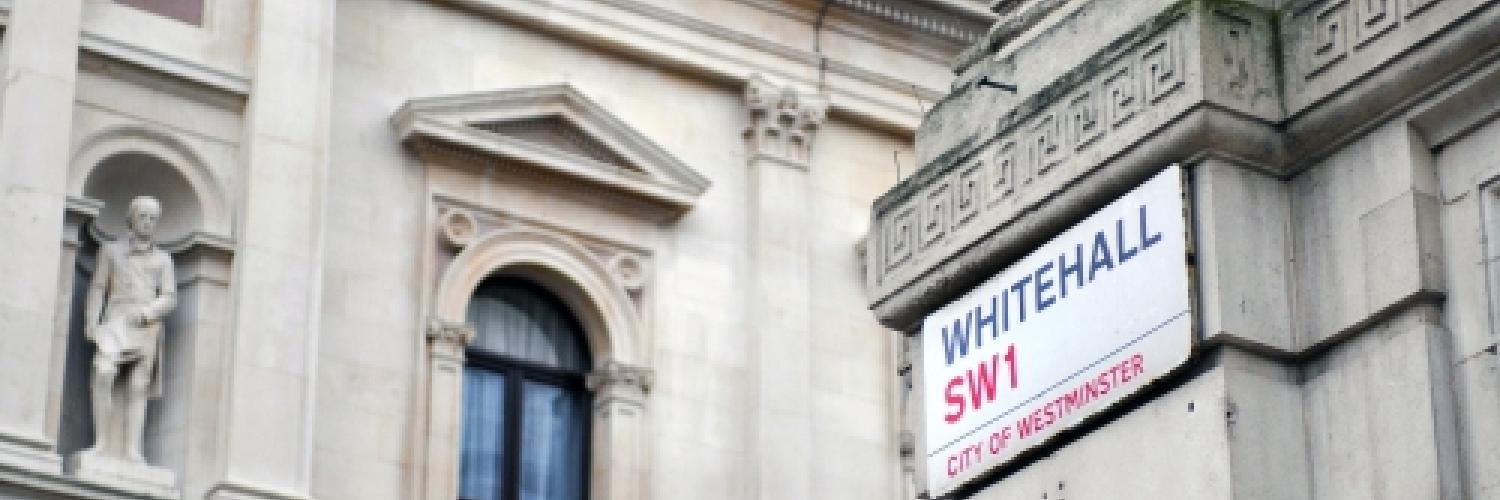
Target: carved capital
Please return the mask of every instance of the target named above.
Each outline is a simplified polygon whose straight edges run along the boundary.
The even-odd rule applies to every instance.
[[[654,372],[648,368],[624,364],[614,360],[607,360],[586,377],[587,387],[597,395],[596,400],[602,404],[611,401],[621,401],[638,405],[642,403],[645,395],[649,390],[654,377]]]
[[[827,101],[821,95],[799,92],[791,87],[778,87],[758,74],[752,76],[746,84],[744,94],[749,117],[749,124],[745,133],[749,144],[749,153],[753,156],[767,155],[804,166],[808,160],[816,131],[826,118]]]
[[[439,357],[457,360],[462,360],[464,350],[474,336],[474,331],[470,326],[438,319],[433,319],[428,322],[426,336],[429,346],[429,355],[433,357]]]

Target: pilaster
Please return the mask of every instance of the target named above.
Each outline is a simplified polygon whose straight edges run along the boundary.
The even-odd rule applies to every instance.
[[[749,174],[751,287],[749,327],[756,358],[757,412],[752,437],[755,499],[812,498],[812,472],[811,313],[811,235],[808,167],[815,133],[824,118],[825,103],[820,96],[802,93],[789,87],[778,87],[757,76],[748,82],[745,92],[750,124],[746,132]]]
[[[427,420],[425,474],[426,500],[442,500],[457,498],[459,473],[459,445],[462,429],[462,396],[465,349],[475,336],[472,328],[466,325],[434,319],[429,322],[426,332],[428,352]]]
[[[4,84],[0,99],[0,204],[0,226],[5,232],[0,264],[0,368],[0,445],[0,465],[16,466],[31,470],[57,472],[59,461],[54,453],[55,439],[49,431],[50,388],[46,383],[53,357],[58,295],[54,290],[38,290],[38,286],[55,285],[63,248],[59,243],[63,236],[66,186],[82,0],[14,0],[0,58]]]
[[[638,500],[647,498],[646,480],[649,463],[644,445],[647,439],[645,424],[645,399],[653,379],[653,372],[647,368],[625,364],[614,360],[605,360],[587,379],[587,384],[594,396],[593,427],[593,459],[590,478],[591,498],[614,500]]]
[[[237,248],[232,275],[234,304],[229,327],[233,345],[225,396],[228,415],[254,417],[232,419],[224,432],[224,479],[210,491],[209,498],[296,498],[309,496],[320,314],[331,82],[335,1],[265,0],[258,2],[257,27],[252,39],[252,89],[245,112],[244,160]]]

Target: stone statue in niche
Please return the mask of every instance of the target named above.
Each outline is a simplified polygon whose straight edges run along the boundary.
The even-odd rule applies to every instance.
[[[176,305],[176,285],[171,257],[151,240],[161,213],[160,203],[152,197],[143,196],[132,199],[127,210],[127,236],[101,246],[85,303],[85,336],[97,349],[91,365],[90,395],[93,416],[94,444],[79,455],[81,461],[146,465],[142,449],[148,398],[161,397],[161,358],[163,342],[163,322]]]

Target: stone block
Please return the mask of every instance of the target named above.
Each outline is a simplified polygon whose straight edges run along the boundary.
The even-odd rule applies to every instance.
[[[1348,500],[1378,498],[1417,498],[1456,499],[1458,464],[1455,457],[1460,445],[1452,432],[1456,422],[1451,400],[1447,348],[1449,334],[1438,326],[1438,310],[1422,305],[1350,339],[1304,367],[1306,416],[1305,421],[1312,472],[1313,497],[1322,500]]]
[[[1228,448],[1233,495],[1235,500],[1312,500],[1311,471],[1314,465],[1309,459],[1306,430],[1302,423],[1304,412],[1300,372],[1296,367],[1231,348],[1222,350],[1219,358],[1223,366],[1227,399],[1225,413],[1228,431]]]
[[[1240,341],[1283,352],[1291,352],[1297,349],[1291,322],[1290,298],[1291,238],[1289,225],[1291,206],[1287,187],[1278,179],[1215,159],[1208,159],[1192,170],[1194,247],[1196,251],[1200,321],[1205,339]]]
[[[178,494],[175,475],[170,469],[152,466],[144,463],[132,463],[110,457],[85,452],[81,452],[69,458],[68,468],[72,470],[73,476],[85,480],[105,484],[128,491],[136,492],[156,497],[177,498]]]

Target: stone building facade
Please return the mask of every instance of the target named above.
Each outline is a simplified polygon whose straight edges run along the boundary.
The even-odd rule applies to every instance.
[[[475,473],[470,451],[507,455],[505,473],[570,463],[581,466],[580,493],[534,495],[517,478],[499,477],[495,498],[521,498],[668,499],[911,498],[902,473],[896,338],[868,310],[863,266],[868,206],[917,165],[911,141],[922,114],[950,88],[952,59],[983,35],[996,16],[975,0],[0,0],[0,232],[0,499],[453,500],[502,472]],[[143,194],[160,201],[155,245],[174,262],[175,306],[161,322],[161,396],[149,405],[143,461],[97,471],[72,459],[92,444],[89,386],[92,350],[84,307],[102,244],[128,237],[125,208]],[[587,403],[578,425],[583,460],[546,460],[508,436],[503,450],[470,449],[479,421],[521,413],[481,411],[480,361],[549,380]],[[507,329],[476,324],[477,296],[498,288],[532,297],[499,305],[550,308],[545,334],[571,330],[579,353],[543,369],[506,356]]]
[[[1500,277],[1496,182],[1500,173],[1500,3],[1488,0],[999,0],[991,3],[1001,20],[957,62],[955,89],[927,114],[917,136],[918,171],[875,201],[866,269],[873,308],[885,326],[914,335],[927,315],[1119,195],[1173,164],[1182,165],[1186,180],[1196,344],[1187,365],[1135,398],[1089,419],[1051,444],[1003,465],[956,490],[954,497],[1059,499],[1150,498],[1321,500],[1391,498],[1500,499],[1500,357],[1496,353]],[[908,408],[909,420],[921,419],[923,408]]]

